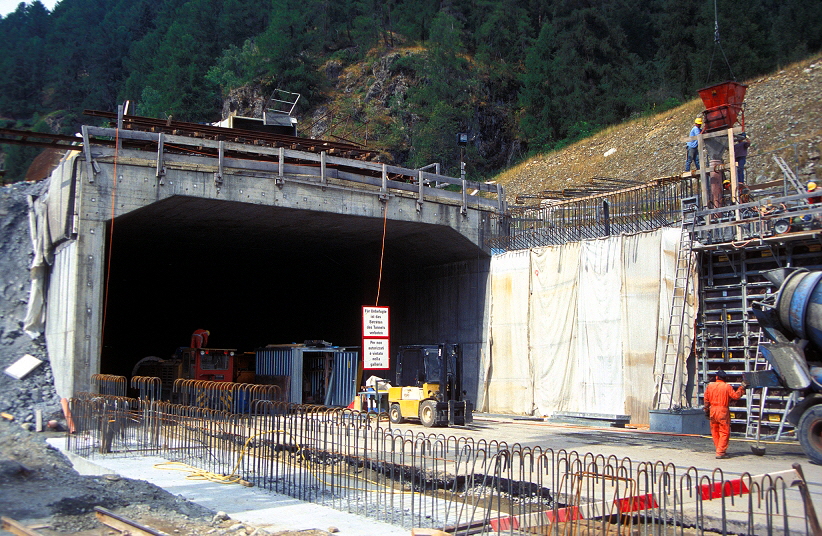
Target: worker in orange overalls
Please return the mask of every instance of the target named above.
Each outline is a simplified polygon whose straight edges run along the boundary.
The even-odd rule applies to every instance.
[[[191,337],[191,341],[190,348],[202,348],[206,346],[208,342],[208,338],[210,334],[210,331],[201,329],[196,329],[193,333]]]
[[[726,452],[728,447],[730,432],[730,420],[729,403],[731,399],[736,400],[742,397],[748,385],[744,380],[736,390],[726,383],[727,375],[724,370],[719,369],[716,374],[715,381],[708,384],[704,394],[704,410],[706,415],[710,420],[711,433],[716,450],[716,459],[722,459],[727,457]]]

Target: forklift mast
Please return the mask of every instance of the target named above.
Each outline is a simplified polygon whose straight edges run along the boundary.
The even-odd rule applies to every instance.
[[[457,400],[461,399],[462,356],[460,344],[439,344],[437,345],[406,345],[399,348],[396,373],[396,386],[415,386],[420,387],[426,383],[435,383],[440,385],[446,399]]]

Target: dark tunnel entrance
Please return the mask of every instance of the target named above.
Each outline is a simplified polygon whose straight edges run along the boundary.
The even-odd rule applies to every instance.
[[[300,343],[306,340],[324,340],[339,346],[361,346],[361,306],[375,303],[379,278],[383,219],[176,196],[117,218],[111,232],[100,373],[131,376],[134,365],[145,356],[170,357],[178,347],[188,346],[191,333],[198,327],[212,332],[207,346],[249,352],[269,344]],[[488,257],[479,248],[450,227],[388,220],[379,304],[392,307],[392,319],[420,317],[421,300],[409,298],[408,280],[437,266]],[[436,342],[403,340],[392,335],[392,352],[397,344]]]

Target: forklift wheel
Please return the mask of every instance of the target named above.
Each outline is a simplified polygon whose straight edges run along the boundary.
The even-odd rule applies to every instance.
[[[396,403],[392,403],[389,409],[389,419],[391,423],[396,424],[400,424],[405,422],[401,412],[400,405]]]
[[[425,400],[420,404],[419,417],[422,424],[426,427],[433,427],[436,423],[437,412],[436,409],[436,402],[432,400]]]

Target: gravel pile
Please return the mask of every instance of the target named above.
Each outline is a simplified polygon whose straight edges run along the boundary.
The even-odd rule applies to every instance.
[[[29,526],[36,525],[38,533],[45,536],[63,534],[96,535],[112,533],[95,519],[94,507],[99,506],[155,529],[174,535],[232,535],[325,536],[332,533],[324,530],[282,531],[276,532],[238,522],[221,512],[216,513],[144,481],[125,478],[117,475],[89,476],[79,475],[65,456],[46,442],[45,438],[56,433],[35,433],[24,430],[17,424],[0,419],[0,498],[0,514]]]
[[[29,269],[33,256],[29,230],[28,195],[38,196],[48,186],[46,181],[38,183],[18,183],[0,188],[0,291],[2,295],[0,302],[0,412],[12,415],[17,423],[34,423],[36,409],[42,410],[45,419],[61,416],[59,400],[56,393],[43,335],[33,340],[23,331],[23,323],[26,313],[30,286]],[[45,362],[21,380],[14,379],[1,371],[28,353]]]

